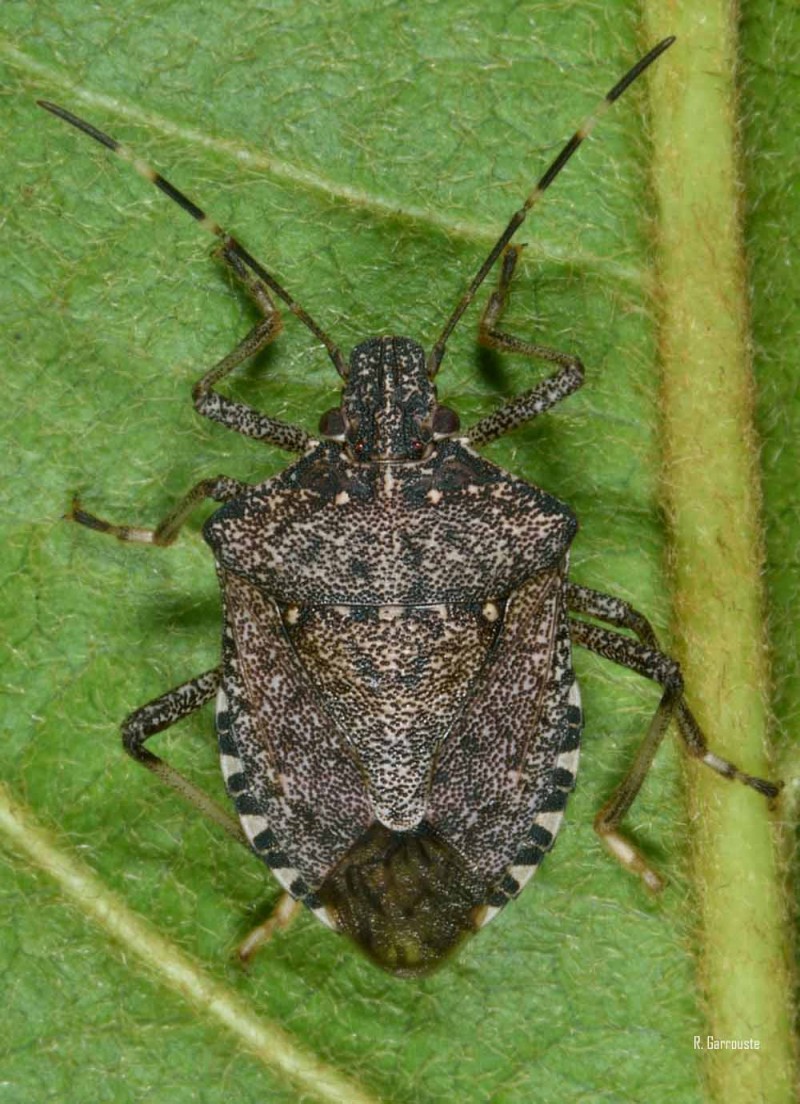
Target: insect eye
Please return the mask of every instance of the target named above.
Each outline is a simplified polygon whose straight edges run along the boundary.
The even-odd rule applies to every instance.
[[[458,414],[450,408],[443,406],[437,406],[433,415],[433,433],[437,436],[448,436],[454,433],[459,429],[460,425]]]
[[[341,410],[337,407],[326,412],[321,416],[319,424],[319,431],[323,436],[335,438],[340,438],[344,436],[345,430],[345,420]]]
[[[359,439],[354,443],[353,448],[356,457],[360,458],[364,453],[366,449],[366,443],[363,438]]]

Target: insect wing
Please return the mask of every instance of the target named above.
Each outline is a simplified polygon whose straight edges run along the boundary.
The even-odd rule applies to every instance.
[[[304,899],[364,831],[372,819],[371,806],[358,768],[319,701],[311,680],[295,657],[283,631],[281,611],[276,603],[246,581],[226,573],[222,579],[226,617],[223,688],[217,718],[223,774],[249,840],[283,885],[295,896]]]
[[[428,813],[430,823],[463,857],[470,868],[480,870],[488,887],[495,887],[487,902],[497,908],[517,893],[532,874],[557,833],[577,769],[581,723],[580,700],[572,668],[569,631],[565,601],[566,561],[561,570],[535,576],[509,598],[504,614],[504,631],[491,662],[483,673],[463,720],[441,748],[432,782]]]

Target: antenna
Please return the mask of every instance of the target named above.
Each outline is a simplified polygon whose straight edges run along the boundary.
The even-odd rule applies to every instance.
[[[221,240],[224,249],[237,257],[286,304],[288,308],[324,345],[337,371],[342,378],[347,378],[348,368],[340,350],[326,333],[283,287],[249,252],[240,242],[221,227],[190,199],[145,162],[140,159],[127,147],[69,111],[49,101],[39,100],[38,105],[87,135],[132,165],[136,172],[145,179],[151,182],[192,217],[207,231]]]
[[[438,371],[446,350],[447,341],[481,285],[499,257],[530,211],[592,130],[601,116],[652,63],[674,43],[676,37],[670,36],[661,41],[634,65],[612,88],[591,115],[587,117],[546,170],[519,210],[515,212],[502,234],[486,258],[461,298],[433,347],[429,356],[427,365],[429,377],[433,378]]]

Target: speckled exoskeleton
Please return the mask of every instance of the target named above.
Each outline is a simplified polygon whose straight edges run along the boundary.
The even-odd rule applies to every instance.
[[[337,346],[265,268],[189,199],[113,139],[60,107],[41,105],[126,159],[221,241],[220,254],[259,306],[263,318],[236,348],[198,382],[193,393],[197,412],[240,433],[301,455],[275,478],[253,486],[222,476],[202,481],[156,529],[113,525],[73,505],[73,520],[123,540],[169,545],[192,508],[207,497],[223,504],[202,530],[215,555],[224,605],[223,662],[134,712],[123,724],[124,746],[132,755],[241,839],[270,867],[286,892],[272,918],[251,935],[240,952],[246,957],[304,903],[323,923],[350,936],[379,965],[402,976],[428,972],[519,893],[553,843],[577,772],[582,716],[570,645],[579,644],[660,683],[663,695],[630,771],[596,817],[595,826],[609,849],[654,890],[662,881],[619,830],[672,718],[689,753],[723,775],[775,797],[777,786],[746,774],[710,751],[685,701],[679,665],[661,652],[648,621],[624,602],[568,581],[568,558],[578,522],[567,505],[482,458],[473,450],[548,410],[582,385],[584,369],[577,358],[510,335],[497,328],[520,251],[509,240],[603,112],[674,40],[666,38],[631,69],[555,158],[484,261],[429,353],[410,337],[382,336],[362,342],[346,362]],[[214,385],[273,340],[281,327],[275,296],[321,340],[344,382],[341,405],[322,417],[319,438],[219,394]],[[549,378],[463,431],[454,412],[438,403],[434,381],[453,329],[498,259],[501,277],[481,317],[480,341],[493,349],[525,354],[556,366]],[[242,828],[188,780],[144,746],[150,737],[214,699],[223,774]]]

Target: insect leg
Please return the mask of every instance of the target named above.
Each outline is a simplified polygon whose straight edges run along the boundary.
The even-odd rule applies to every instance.
[[[570,582],[567,587],[567,600],[570,611],[583,613],[608,623],[630,629],[647,649],[661,653],[657,637],[649,621],[640,613],[621,599]],[[725,777],[742,782],[766,796],[770,800],[775,798],[780,791],[781,785],[742,772],[738,767],[709,750],[704,735],[682,694],[675,706],[675,715],[681,736],[689,754]]]
[[[229,267],[259,308],[265,318],[276,314],[280,321],[280,313],[271,296],[268,288],[261,279],[256,278],[250,271],[236,252],[229,245],[221,244],[215,252],[215,256],[219,257]],[[281,331],[279,323],[277,332]]]
[[[473,425],[464,434],[471,443],[478,445],[485,444],[544,412],[580,388],[584,379],[584,369],[580,359],[569,354],[515,337],[496,328],[496,324],[505,308],[509,288],[522,246],[508,246],[504,252],[498,287],[490,296],[479,323],[479,340],[484,346],[506,352],[514,352],[560,365],[558,371],[521,395],[514,398],[494,412]]]
[[[567,583],[567,603],[571,612],[584,613],[605,622],[632,630],[643,644],[654,650],[660,650],[655,632],[647,619],[627,603],[613,596],[573,583]]]
[[[282,327],[281,315],[274,303],[266,285],[252,275],[237,253],[223,245],[218,252],[253,299],[264,316],[232,351],[202,377],[193,388],[193,403],[198,413],[248,437],[254,438],[290,451],[301,453],[307,449],[310,439],[309,434],[300,427],[274,419],[241,402],[230,400],[213,390],[214,386],[246,360],[260,352],[280,334]]]
[[[342,377],[347,377],[347,366],[339,349],[323,330],[276,279],[249,252],[234,236],[228,233],[198,205],[148,164],[140,159],[131,149],[68,110],[48,101],[38,100],[38,105],[91,138],[131,165],[138,174],[154,185],[198,223],[202,228],[222,242],[222,252],[230,264],[233,255],[257,277],[261,283],[267,285],[298,319],[323,343],[337,370]]]
[[[590,135],[598,120],[641,74],[675,42],[674,35],[661,41],[634,65],[613,87],[568,141],[548,167],[522,205],[512,216],[508,224],[468,286],[445,325],[428,358],[428,373],[432,379],[438,371],[445,353],[447,341],[482,284],[520,226],[586,138]],[[75,120],[70,118],[60,109],[56,109],[56,113],[77,125]],[[52,111],[54,105],[41,104]]]
[[[213,390],[214,386],[244,361],[259,352],[277,336],[281,328],[280,315],[275,311],[258,322],[242,342],[199,380],[192,392],[194,406],[198,413],[243,435],[260,440],[292,452],[303,453],[309,447],[310,435],[301,427],[275,419],[263,414],[246,404],[226,398]]]
[[[122,725],[122,739],[125,750],[138,762],[147,767],[163,781],[250,850],[250,846],[237,822],[200,789],[174,768],[143,746],[148,739],[199,709],[215,696],[219,686],[221,674],[220,668],[215,668],[184,683],[138,709],[127,717]]]
[[[252,930],[239,945],[238,956],[243,965],[247,965],[254,956],[272,937],[276,932],[284,930],[293,922],[302,909],[302,902],[298,899],[292,897],[288,892],[283,892],[277,904],[268,918]]]
[[[671,719],[677,715],[681,735],[688,752],[728,778],[735,778],[773,799],[781,787],[761,779],[745,774],[733,765],[709,752],[703,735],[696,721],[683,700],[683,680],[678,663],[658,650],[641,644],[616,632],[578,620],[571,622],[571,634],[574,642],[614,662],[627,667],[661,684],[664,688],[662,698],[628,772],[610,798],[599,811],[593,825],[609,851],[627,868],[640,876],[651,890],[657,891],[663,887],[663,880],[647,863],[643,856],[618,830],[641,788]],[[585,588],[581,588],[582,612],[591,613]],[[593,614],[602,617],[607,614]]]
[[[201,789],[180,772],[144,746],[147,740],[198,710],[217,695],[221,677],[221,668],[217,667],[183,683],[131,713],[121,725],[123,747],[133,758],[153,772],[160,780],[187,800],[204,815],[223,829],[250,852],[252,848],[237,820],[232,817]],[[252,930],[239,947],[238,956],[245,966],[259,949],[278,931],[287,928],[303,905],[288,893],[283,891],[275,908],[267,920]]]
[[[678,664],[658,652],[644,647],[627,638],[581,621],[575,621],[570,626],[573,641],[615,662],[629,667],[659,682],[665,689],[647,732],[627,773],[617,788],[595,817],[594,827],[606,847],[628,870],[640,876],[651,891],[663,889],[663,879],[646,861],[643,856],[618,829],[644,782],[683,689],[683,683]]]
[[[207,497],[219,502],[226,502],[244,492],[249,485],[224,475],[198,482],[187,494],[154,529],[123,525],[115,525],[84,511],[76,498],[73,502],[72,509],[65,517],[94,530],[112,535],[123,541],[143,543],[167,546],[175,540],[181,527],[194,508]]]

